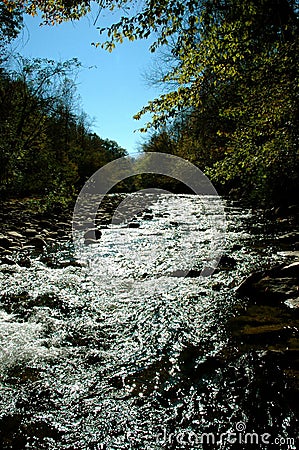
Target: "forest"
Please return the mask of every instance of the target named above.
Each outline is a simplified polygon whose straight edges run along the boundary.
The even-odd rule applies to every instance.
[[[97,1],[99,9],[113,10],[118,8],[123,14],[119,20],[100,30],[104,41],[94,44],[110,52],[125,40],[144,39],[154,33],[155,39],[150,48],[161,60],[159,72],[154,74],[154,82],[162,85],[165,92],[134,115],[137,119],[150,112],[152,119],[142,131],[150,131],[149,137],[141,146],[140,151],[170,153],[186,159],[198,166],[211,180],[219,192],[250,204],[275,205],[296,203],[299,184],[298,164],[298,2],[294,0],[251,0],[245,3],[238,0],[207,0],[199,2],[145,1],[137,12],[133,3],[122,0]],[[1,172],[0,176],[1,194],[7,196],[37,196],[68,201],[94,171],[109,161],[127,153],[113,141],[104,140],[90,131],[87,115],[78,109],[74,78],[81,64],[76,59],[62,63],[37,59],[32,61],[20,58],[11,65],[5,55],[6,46],[21,30],[23,13],[36,14],[39,10],[45,23],[50,25],[65,20],[77,20],[90,11],[90,3],[85,1],[57,1],[31,0],[24,2],[16,0],[3,2],[1,8],[1,75],[0,84]]]

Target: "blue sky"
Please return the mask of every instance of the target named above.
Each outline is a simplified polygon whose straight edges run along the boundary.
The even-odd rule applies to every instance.
[[[131,117],[143,107],[148,101],[159,95],[158,89],[148,86],[143,74],[151,69],[153,56],[148,49],[150,42],[146,41],[125,42],[119,46],[111,53],[91,45],[92,41],[97,43],[100,39],[96,26],[102,27],[108,24],[107,17],[100,15],[95,27],[92,22],[92,18],[84,18],[76,22],[68,22],[53,26],[40,26],[40,21],[38,17],[25,16],[25,28],[15,47],[15,51],[25,56],[64,60],[77,57],[85,68],[79,74],[77,79],[78,85],[78,92],[81,98],[82,108],[94,121],[91,129],[104,138],[108,138],[114,140],[131,153],[136,152],[138,148],[138,143],[142,142],[145,135],[134,131],[142,126],[150,117],[136,121]]]

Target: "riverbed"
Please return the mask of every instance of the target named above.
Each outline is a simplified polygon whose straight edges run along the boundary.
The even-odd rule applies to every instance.
[[[0,313],[0,374],[0,437],[3,449],[129,449],[214,448],[226,450],[248,448],[244,440],[245,433],[255,433],[252,448],[295,449],[298,430],[298,388],[295,373],[293,383],[286,376],[281,357],[288,341],[298,341],[298,318],[291,312],[284,312],[292,334],[281,338],[281,327],[269,337],[254,335],[252,339],[244,338],[232,323],[243,312],[248,300],[237,295],[236,288],[250,272],[286,261],[287,254],[276,239],[280,232],[264,215],[262,211],[247,209],[229,201],[221,199],[225,220],[215,232],[215,218],[207,206],[212,199],[202,200],[199,196],[164,194],[128,221],[101,221],[101,213],[97,219],[97,228],[102,231],[100,240],[78,247],[69,239],[56,237],[40,251],[28,246],[9,257],[16,264],[2,264],[0,271],[1,294]],[[204,267],[214,268],[210,276],[203,276]],[[290,370],[298,370],[296,361]]]

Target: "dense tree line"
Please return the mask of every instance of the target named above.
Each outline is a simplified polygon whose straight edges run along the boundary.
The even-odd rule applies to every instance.
[[[103,139],[91,131],[88,117],[80,109],[74,79],[80,63],[75,59],[64,62],[58,62],[38,58],[30,60],[21,56],[10,58],[3,53],[0,70],[0,189],[1,197],[34,196],[47,199],[48,204],[58,202],[66,203],[91,175],[103,165],[116,158],[125,155],[126,151],[115,142],[107,139]],[[9,20],[9,26],[4,31],[8,41],[17,34],[12,31],[21,28],[17,18]]]
[[[152,34],[153,40],[149,49],[153,52],[162,49],[160,81],[167,91],[147,105],[134,117],[138,120],[143,114],[150,113],[153,119],[144,127],[154,129],[152,136],[143,146],[144,151],[161,151],[173,153],[189,159],[203,169],[223,193],[234,192],[252,202],[271,203],[292,202],[297,201],[299,182],[298,167],[298,43],[299,5],[297,0],[201,0],[197,1],[165,0],[144,0],[138,3],[126,0],[95,0],[99,7],[98,21],[100,28],[101,10],[119,10],[108,27],[100,29],[104,41],[95,44],[109,51],[125,40],[145,39]],[[11,8],[24,8],[28,13],[36,14],[37,10],[42,11],[44,22],[51,23],[78,18],[90,11],[91,2],[87,0],[52,0],[6,0]]]
[[[171,72],[167,68],[162,80],[177,88],[147,105],[142,112],[152,112],[158,129],[144,145],[143,151],[166,151],[189,159],[205,171],[222,193],[232,192],[250,202],[270,203],[298,202],[299,175],[298,132],[298,35],[298,9],[295,2],[284,0],[262,0],[243,3],[233,0],[224,2],[213,2],[217,7],[206,8],[202,13],[198,32],[190,35],[172,48],[170,59],[174,63]],[[158,128],[162,121],[164,128]]]

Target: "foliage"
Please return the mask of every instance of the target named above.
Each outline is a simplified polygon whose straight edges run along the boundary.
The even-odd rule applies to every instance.
[[[76,59],[64,62],[56,62],[52,60],[37,59],[31,60],[19,57],[13,67],[0,73],[0,189],[3,196],[40,196],[46,199],[43,206],[48,207],[55,202],[64,205],[73,197],[75,190],[81,187],[89,176],[103,165],[119,156],[127,153],[113,141],[104,140],[90,131],[86,115],[78,110],[78,103],[75,86],[72,80],[80,65]]]
[[[152,34],[154,40],[149,49],[153,52],[160,48],[169,48],[170,57],[159,81],[169,89],[159,97],[151,101],[136,115],[136,119],[147,113],[151,114],[152,119],[143,130],[153,127],[157,131],[142,148],[146,151],[157,148],[185,157],[199,165],[225,193],[234,188],[252,200],[266,203],[273,202],[289,201],[299,187],[298,164],[298,41],[299,9],[298,0],[203,0],[182,2],[178,0],[145,0],[137,3],[131,0],[96,0],[99,9],[118,10],[115,21],[109,27],[100,29],[104,41],[96,44],[109,51],[125,40],[145,39]],[[40,8],[45,22],[56,22],[80,17],[90,11],[90,3],[81,0],[54,0],[50,2],[43,0],[6,0],[11,8],[25,8],[28,13],[35,14]]]

